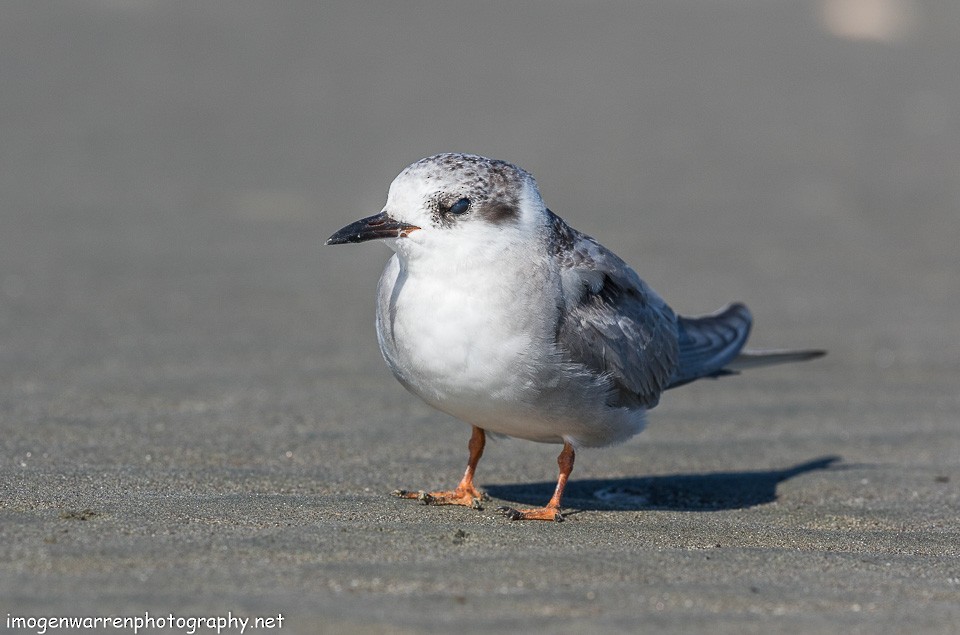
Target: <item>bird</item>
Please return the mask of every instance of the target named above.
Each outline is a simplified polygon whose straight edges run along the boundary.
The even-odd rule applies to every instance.
[[[427,504],[459,505],[480,509],[488,498],[475,484],[475,473],[489,434],[563,445],[557,460],[559,472],[555,491],[545,506],[526,509],[504,506],[497,509],[510,520],[563,521],[562,498],[578,449],[608,446],[631,438],[645,428],[647,411],[657,406],[663,391],[697,380],[738,373],[743,368],[813,359],[826,353],[822,350],[745,350],[752,323],[751,311],[737,302],[709,315],[681,317],[621,258],[590,236],[573,228],[546,207],[533,175],[508,162],[465,153],[441,153],[411,163],[391,182],[382,212],[348,224],[327,239],[328,246],[380,239],[394,251],[378,281],[376,331],[381,353],[397,381],[428,404],[472,426],[466,471],[454,490],[430,491],[397,489],[393,495]]]

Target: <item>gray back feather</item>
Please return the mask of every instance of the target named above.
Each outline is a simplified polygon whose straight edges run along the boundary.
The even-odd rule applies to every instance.
[[[596,374],[609,378],[613,388],[609,403],[613,407],[651,408],[658,403],[660,395],[674,376],[678,365],[678,349],[676,316],[666,303],[621,259],[593,239],[571,228],[560,218],[548,211],[551,243],[560,266],[563,297],[556,339],[558,349],[572,362],[581,364]]]

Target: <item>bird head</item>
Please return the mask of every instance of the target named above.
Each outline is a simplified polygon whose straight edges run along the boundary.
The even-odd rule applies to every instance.
[[[422,159],[405,168],[391,184],[386,204],[380,213],[357,221],[339,230],[327,240],[327,244],[356,243],[374,239],[383,239],[396,251],[403,253],[433,246],[480,239],[495,240],[504,236],[515,236],[534,231],[543,221],[545,209],[535,181],[531,175],[510,163],[469,154],[443,153]]]

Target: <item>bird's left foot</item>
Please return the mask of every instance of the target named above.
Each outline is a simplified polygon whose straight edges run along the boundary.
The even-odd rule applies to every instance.
[[[425,505],[457,505],[469,507],[478,510],[483,510],[482,502],[489,499],[487,494],[475,488],[458,488],[454,490],[429,492],[421,491],[396,490],[391,493],[395,496],[407,499],[415,499]]]
[[[502,506],[496,510],[512,521],[521,520],[540,520],[558,522],[562,522],[564,518],[559,508],[549,507],[520,510],[506,506]]]

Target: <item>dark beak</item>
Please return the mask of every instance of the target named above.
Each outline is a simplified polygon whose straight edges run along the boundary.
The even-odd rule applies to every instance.
[[[388,216],[385,211],[379,214],[361,219],[344,227],[335,233],[326,241],[326,245],[357,243],[377,239],[405,237],[420,227],[398,221]]]

